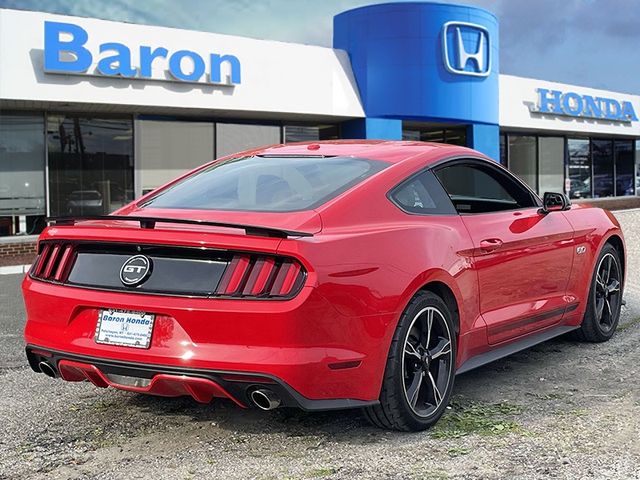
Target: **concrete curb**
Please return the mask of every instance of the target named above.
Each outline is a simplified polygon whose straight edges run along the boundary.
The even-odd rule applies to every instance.
[[[30,264],[25,264],[27,265],[20,265],[6,266],[0,267],[0,275],[21,274],[27,273],[31,266]]]
[[[627,209],[615,210],[611,211],[614,215],[620,213],[624,213],[639,212],[640,210],[640,208],[629,208],[631,209]]]

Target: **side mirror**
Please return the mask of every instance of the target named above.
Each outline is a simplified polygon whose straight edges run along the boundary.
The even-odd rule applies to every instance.
[[[543,206],[538,212],[542,214],[547,214],[554,211],[561,211],[568,210],[572,204],[569,199],[564,193],[545,192],[543,198]]]

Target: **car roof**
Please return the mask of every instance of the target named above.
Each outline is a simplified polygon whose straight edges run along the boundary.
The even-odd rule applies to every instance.
[[[287,156],[292,155],[315,156],[350,156],[383,161],[391,163],[397,163],[410,158],[420,156],[422,161],[428,164],[431,157],[432,162],[445,156],[465,155],[484,156],[473,150],[465,147],[446,144],[412,141],[364,140],[331,140],[327,141],[304,142],[276,145],[249,150],[232,155],[231,157],[258,155]]]

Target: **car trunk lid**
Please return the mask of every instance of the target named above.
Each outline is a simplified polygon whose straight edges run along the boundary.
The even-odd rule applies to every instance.
[[[39,247],[39,256],[31,272],[32,276],[41,280],[83,287],[140,293],[200,296],[214,296],[252,298],[290,298],[302,287],[306,273],[299,260],[276,253],[283,238],[303,238],[321,230],[320,217],[314,212],[302,212],[298,215],[267,214],[242,216],[237,213],[218,216],[211,212],[140,209],[123,216],[121,211],[115,216],[98,217],[62,218],[43,232]],[[126,263],[136,256],[144,258],[140,262]]]

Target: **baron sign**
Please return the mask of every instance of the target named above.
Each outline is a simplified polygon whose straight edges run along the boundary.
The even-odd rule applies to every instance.
[[[139,60],[134,64],[132,49],[122,43],[110,42],[100,44],[98,52],[93,52],[86,46],[89,39],[88,32],[78,25],[67,23],[44,21],[44,70],[49,73],[97,75],[136,79],[164,80],[234,86],[241,83],[241,67],[239,59],[235,55],[212,53],[205,59],[199,53],[189,50],[178,50],[172,53],[163,47],[139,46],[135,56]],[[153,75],[153,69],[162,68],[170,74],[169,78],[159,78]],[[92,71],[92,67],[97,59],[97,64]],[[229,73],[224,76],[223,69]]]
[[[573,117],[622,122],[630,122],[639,120],[630,101],[620,101],[612,98],[596,97],[588,95],[583,95],[573,92],[564,92],[557,90],[550,90],[542,88],[537,88],[538,104],[529,106],[531,112],[535,113],[568,116]]]

